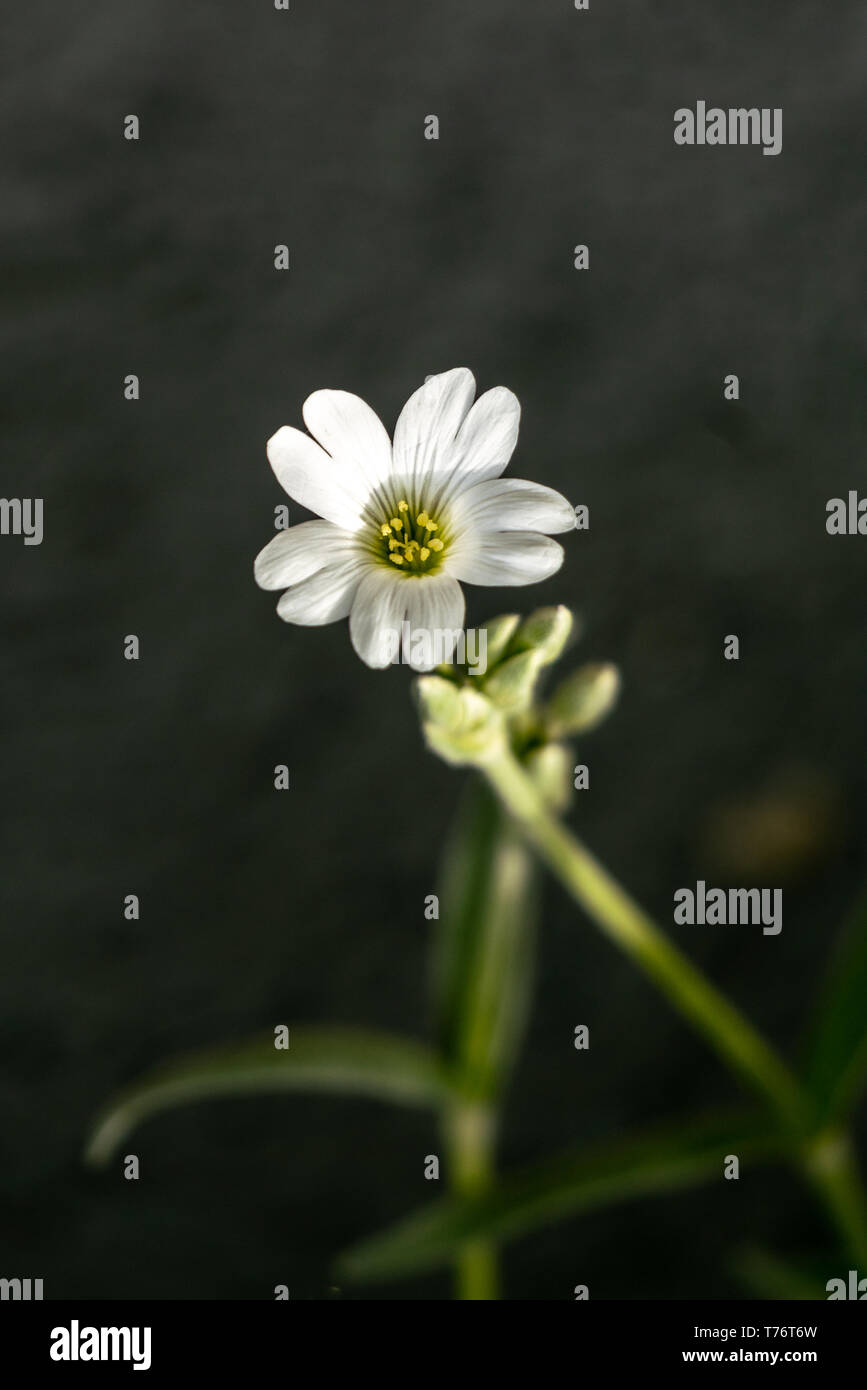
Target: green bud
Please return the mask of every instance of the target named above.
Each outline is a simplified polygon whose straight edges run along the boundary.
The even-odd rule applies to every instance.
[[[544,712],[543,718],[546,732],[549,737],[556,738],[586,732],[598,725],[610,712],[617,700],[621,683],[618,668],[610,664],[589,664],[580,668],[565,679],[555,690]]]
[[[417,679],[415,687],[423,723],[431,722],[448,727],[457,722],[460,716],[460,688],[443,676],[437,675],[430,675]]]
[[[569,750],[561,744],[550,743],[534,749],[526,756],[525,765],[528,774],[541,793],[545,801],[552,810],[559,813],[565,809],[570,799],[572,762],[572,757]]]
[[[486,678],[484,685],[485,694],[500,708],[510,713],[528,709],[532,702],[536,682],[544,660],[537,650],[527,650],[508,658],[499,665],[490,678]]]
[[[483,763],[489,757],[501,755],[505,747],[505,728],[502,716],[489,699],[470,686],[458,687],[439,676],[432,675],[419,678],[416,687],[425,738],[430,748],[446,761],[458,765]]]
[[[503,657],[511,639],[520,622],[520,614],[508,614],[496,617],[486,623],[484,627],[486,634],[486,653],[487,669],[490,673]]]
[[[544,665],[554,663],[562,653],[573,628],[573,615],[567,607],[561,606],[540,608],[528,616],[517,629],[509,647],[510,654],[530,650],[536,651]]]

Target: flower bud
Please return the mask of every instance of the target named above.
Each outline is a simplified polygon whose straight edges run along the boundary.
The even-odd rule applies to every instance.
[[[610,664],[589,664],[580,668],[565,679],[555,690],[543,714],[545,730],[549,737],[558,738],[588,731],[600,723],[610,712],[617,700],[621,683],[618,668]]]
[[[457,686],[436,675],[421,677],[416,684],[424,734],[429,747],[446,761],[457,765],[478,764],[502,753],[505,748],[505,728],[502,715],[488,698],[469,686]]]
[[[561,606],[540,608],[531,614],[519,625],[509,646],[510,654],[531,650],[537,651],[542,664],[550,664],[556,661],[562,653],[573,629],[573,615],[567,607]]]

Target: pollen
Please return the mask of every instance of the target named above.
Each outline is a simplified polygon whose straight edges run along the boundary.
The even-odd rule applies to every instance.
[[[441,529],[439,523],[432,518],[426,508],[412,505],[404,498],[390,502],[395,512],[391,516],[387,510],[384,517],[376,526],[375,552],[393,564],[407,576],[417,576],[431,572],[438,567],[445,544],[443,540],[433,534]]]

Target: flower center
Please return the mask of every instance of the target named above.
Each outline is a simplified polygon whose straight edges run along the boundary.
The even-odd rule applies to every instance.
[[[437,534],[440,529],[439,524],[423,509],[414,514],[405,498],[398,501],[395,513],[382,522],[378,528],[383,558],[401,572],[409,574],[429,573],[438,566],[445,544]]]

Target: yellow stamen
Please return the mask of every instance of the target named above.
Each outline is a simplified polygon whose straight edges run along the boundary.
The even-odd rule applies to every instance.
[[[377,553],[413,575],[421,575],[437,567],[437,555],[445,549],[443,540],[431,539],[431,534],[439,529],[426,510],[410,504],[405,497],[394,503],[395,514],[385,518],[375,526],[373,534],[377,545]]]

